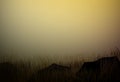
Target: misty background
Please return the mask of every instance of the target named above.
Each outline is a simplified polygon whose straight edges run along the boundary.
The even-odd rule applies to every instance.
[[[32,60],[36,60],[36,58],[51,58],[56,61],[56,60],[63,61],[72,60],[69,58],[75,59],[90,58],[99,56],[103,56],[107,53],[112,52],[110,51],[116,47],[120,48],[120,1],[118,0],[59,0],[61,1],[55,0],[0,0],[0,59],[9,57],[15,59],[21,59],[28,60],[28,59]]]

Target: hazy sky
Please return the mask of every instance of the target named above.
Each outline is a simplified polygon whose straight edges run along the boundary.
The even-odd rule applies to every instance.
[[[58,57],[60,56],[64,57],[65,56],[74,56],[78,55],[82,57],[85,57],[94,56],[94,54],[98,54],[106,52],[115,47],[120,47],[120,15],[120,0],[0,0],[0,46],[1,56],[8,56],[6,55],[21,57],[25,58],[26,57],[49,56],[47,57],[54,56]]]

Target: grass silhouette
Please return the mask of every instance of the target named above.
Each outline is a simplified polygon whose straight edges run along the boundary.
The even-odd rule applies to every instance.
[[[1,62],[0,65],[0,82],[102,82],[100,81],[105,82],[120,81],[119,77],[120,71],[119,72],[120,66],[120,60],[119,62],[118,58],[120,55],[120,50],[117,48],[111,52],[111,56],[113,57],[99,58],[98,60],[91,62],[86,62],[82,61],[80,62],[76,61],[72,62],[65,66],[63,61],[63,65],[55,64],[55,63],[45,67],[44,68],[40,67],[39,66],[34,68],[34,66],[30,63],[25,63],[23,62],[19,63],[5,62]],[[103,63],[100,63],[101,62]],[[106,77],[107,76],[109,77]]]

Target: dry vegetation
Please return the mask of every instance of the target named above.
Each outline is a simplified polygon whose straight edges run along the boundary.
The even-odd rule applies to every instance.
[[[38,66],[36,67],[35,68],[31,62],[27,63],[27,64],[23,62],[19,63],[14,63],[6,62],[0,63],[0,82],[100,82],[100,80],[103,82],[111,82],[113,81],[105,81],[102,79],[98,80],[97,77],[98,77],[98,73],[100,73],[100,78],[104,78],[108,74],[113,73],[113,70],[119,73],[120,71],[116,71],[120,68],[120,61],[119,64],[115,62],[116,63],[109,63],[111,64],[105,63],[107,64],[103,65],[102,72],[98,70],[99,67],[94,66],[95,64],[91,63],[93,64],[88,64],[90,65],[88,68],[84,68],[86,67],[86,64],[82,62],[80,62],[76,61],[78,62],[73,62],[65,65],[53,64],[50,65],[45,67],[46,68],[42,68]],[[118,57],[120,56],[120,52],[118,48],[111,52],[111,56],[116,57],[116,56]],[[107,69],[108,69],[111,68],[110,72],[108,73]],[[115,81],[120,81],[118,78]],[[111,76],[107,78],[108,80]],[[107,67],[105,66],[109,66],[109,68]],[[115,77],[118,77],[118,73],[117,76]],[[79,71],[82,70],[81,72]],[[114,77],[113,80],[114,81]],[[117,68],[114,68],[115,67]],[[88,71],[89,70],[91,71]],[[90,79],[87,79],[88,78]]]

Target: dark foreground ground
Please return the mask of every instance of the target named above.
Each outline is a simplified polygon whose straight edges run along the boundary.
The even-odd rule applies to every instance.
[[[101,58],[95,61],[91,62],[84,62],[84,64],[80,67],[78,64],[78,70],[70,66],[64,66],[56,64],[53,64],[43,69],[38,69],[37,71],[33,71],[28,65],[27,69],[24,65],[19,66],[14,64],[12,64],[8,62],[0,63],[0,82],[120,82],[120,62],[116,56],[112,56],[114,57],[107,57]]]

